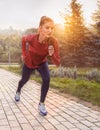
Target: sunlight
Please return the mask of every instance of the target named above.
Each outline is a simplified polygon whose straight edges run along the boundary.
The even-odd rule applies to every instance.
[[[64,23],[60,23],[62,24],[59,24],[59,28],[60,30],[64,30],[65,28],[65,27]]]
[[[90,1],[92,2],[86,0],[82,1],[84,0],[78,0],[77,3],[78,3],[79,1],[82,6],[83,16],[85,24],[88,26],[88,25],[93,23],[93,21],[91,17],[92,17],[92,15],[97,8],[97,5],[95,0]],[[61,24],[63,29],[65,21],[61,16],[60,17],[58,13],[58,15],[55,14],[56,17],[54,17],[55,22]],[[68,13],[66,12],[65,12],[64,8],[63,8],[61,12],[64,13]],[[70,9],[67,5],[66,7],[65,6],[65,10],[66,8],[67,7],[68,10],[68,7],[70,11]],[[53,9],[52,16],[54,15],[54,11]],[[70,20],[67,22],[70,23]],[[69,3],[70,5],[70,2]]]
[[[64,19],[60,17],[56,17],[55,19],[54,17],[55,24],[59,24],[59,29],[64,30],[65,26],[65,20]]]
[[[63,24],[65,23],[61,24],[61,26],[60,26],[63,31],[65,28],[65,24]]]

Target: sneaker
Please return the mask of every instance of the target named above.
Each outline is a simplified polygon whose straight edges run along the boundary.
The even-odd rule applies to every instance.
[[[41,103],[39,103],[38,107],[40,115],[45,116],[47,115],[47,110],[46,112],[45,104]]]
[[[17,102],[20,101],[20,93],[18,92],[16,92],[15,99]]]

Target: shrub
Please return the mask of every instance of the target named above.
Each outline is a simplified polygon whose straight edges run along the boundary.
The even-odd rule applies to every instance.
[[[86,76],[88,80],[95,80],[96,82],[100,82],[100,71],[99,73],[98,69],[92,69],[91,71],[87,71]]]
[[[72,69],[68,67],[69,68],[66,68],[61,66],[56,69],[52,69],[50,72],[51,76],[54,77],[64,77],[76,79],[77,77],[77,70],[76,66]]]

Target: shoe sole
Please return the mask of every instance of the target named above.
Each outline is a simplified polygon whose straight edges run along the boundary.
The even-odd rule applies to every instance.
[[[18,101],[15,97],[15,101],[18,102],[21,100],[19,99]]]
[[[45,116],[48,114],[46,113],[39,112],[40,115]]]

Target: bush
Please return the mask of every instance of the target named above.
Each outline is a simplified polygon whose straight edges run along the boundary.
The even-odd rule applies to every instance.
[[[92,70],[87,72],[86,75],[88,80],[95,80],[95,81],[100,83],[100,73],[98,69],[92,69]]]
[[[56,69],[51,70],[50,73],[52,77],[63,77],[72,78],[76,79],[77,77],[77,70],[76,65],[73,69],[67,68],[61,66]]]

